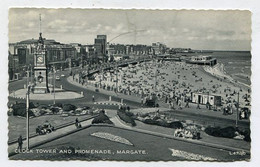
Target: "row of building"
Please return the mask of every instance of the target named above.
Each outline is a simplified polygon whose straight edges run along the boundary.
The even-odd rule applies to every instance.
[[[109,44],[107,50],[109,55],[118,55],[122,54],[127,55],[154,55],[165,54],[167,49],[166,45],[158,42],[156,43],[152,43],[152,46],[146,45],[136,44],[138,45],[132,45],[114,44]]]
[[[166,45],[162,44],[158,42],[151,45],[153,46],[141,45],[133,45],[111,44],[107,42],[107,35],[98,35],[94,40],[94,44],[90,45],[83,45],[78,43],[64,44],[51,39],[47,39],[43,38],[44,43],[49,67],[54,65],[58,68],[65,68],[68,66],[77,66],[80,64],[84,65],[87,64],[94,64],[107,61],[112,60],[111,57],[121,56],[121,58],[128,55],[134,56],[137,55],[145,55],[164,54],[166,51]],[[9,72],[10,80],[12,80],[15,73],[21,73],[22,76],[29,66],[34,64],[34,60],[33,55],[37,46],[38,39],[31,39],[13,43],[9,43]],[[114,57],[113,60],[117,60]]]

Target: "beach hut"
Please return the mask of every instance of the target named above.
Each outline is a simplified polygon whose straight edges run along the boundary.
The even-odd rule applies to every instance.
[[[207,104],[209,102],[210,105],[215,106],[221,106],[221,96],[219,95],[213,94],[209,94],[197,92],[192,92],[191,95],[191,100],[193,103],[200,104]]]

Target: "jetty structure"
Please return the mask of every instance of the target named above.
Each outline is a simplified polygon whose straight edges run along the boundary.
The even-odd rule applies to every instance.
[[[186,60],[186,63],[193,64],[202,65],[206,65],[213,66],[217,64],[217,59],[215,58],[213,58],[209,55],[200,55],[196,56],[191,56],[191,58]]]

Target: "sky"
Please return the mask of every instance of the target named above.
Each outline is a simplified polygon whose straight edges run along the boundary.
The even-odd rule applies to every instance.
[[[62,43],[70,43],[93,44],[96,35],[101,34],[107,35],[107,41],[111,43],[130,44],[141,44],[150,45],[154,42],[160,42],[165,44],[169,47],[179,48],[177,47],[205,50],[234,50],[249,51],[251,47],[251,13],[248,11],[231,10],[227,11],[207,10],[125,10],[85,9],[61,9],[29,8],[9,8],[9,42],[12,43],[32,38],[37,39],[39,35],[39,14],[41,14],[42,26],[41,30],[44,38],[53,39]]]

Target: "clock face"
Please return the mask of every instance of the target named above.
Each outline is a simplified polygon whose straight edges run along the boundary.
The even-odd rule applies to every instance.
[[[37,56],[37,63],[39,64],[43,64],[44,62],[43,56]]]

